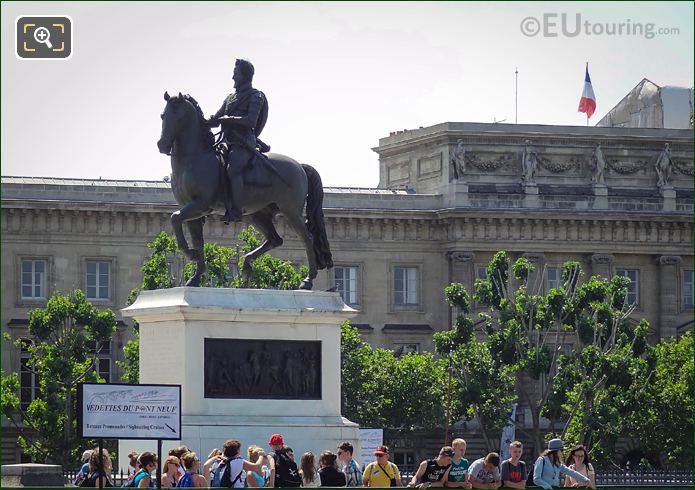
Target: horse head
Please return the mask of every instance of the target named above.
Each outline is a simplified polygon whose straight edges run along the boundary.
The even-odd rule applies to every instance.
[[[191,122],[198,119],[197,103],[194,105],[191,101],[191,96],[180,94],[172,97],[165,91],[164,98],[166,105],[164,110],[161,115],[162,123],[162,129],[160,138],[157,144],[159,151],[170,156],[174,140],[185,130],[194,128],[189,128]]]

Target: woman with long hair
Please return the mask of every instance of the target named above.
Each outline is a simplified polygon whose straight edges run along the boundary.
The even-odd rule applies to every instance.
[[[168,456],[165,461],[163,468],[163,472],[161,476],[161,486],[164,488],[173,488],[177,486],[177,483],[180,476],[179,474],[180,460],[175,456]]]
[[[589,482],[589,478],[578,472],[565,466],[562,461],[564,446],[562,439],[551,439],[548,443],[547,449],[539,457],[534,464],[533,483],[545,489],[557,488],[560,487],[560,479],[562,475],[571,476],[578,481],[585,484]]]
[[[588,484],[582,484],[568,474],[565,479],[564,487],[583,487],[587,486],[594,489],[596,488],[595,477],[595,472],[590,460],[589,455],[586,449],[583,445],[577,445],[571,449],[565,463],[568,467],[586,476],[590,480]]]
[[[302,482],[302,486],[312,488],[320,486],[319,474],[318,474],[315,463],[315,455],[311,452],[305,452],[301,459],[299,472]]]

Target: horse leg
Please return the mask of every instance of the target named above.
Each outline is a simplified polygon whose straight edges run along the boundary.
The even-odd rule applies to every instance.
[[[272,222],[274,214],[274,212],[266,208],[254,214],[249,216],[253,225],[264,235],[265,240],[261,245],[244,256],[242,271],[242,276],[245,286],[247,286],[251,277],[252,271],[252,264],[255,259],[266,252],[282,245],[284,240],[279,236]]]
[[[206,266],[204,256],[203,220],[203,219],[199,217],[198,219],[192,220],[186,222],[191,237],[192,245],[191,254],[196,263],[196,270],[194,275],[187,281],[186,286],[197,287],[200,285],[201,278],[206,271]]]
[[[300,211],[296,213],[290,213],[283,209],[283,213],[289,224],[298,235],[304,246],[308,260],[309,270],[308,276],[303,280],[300,289],[311,290],[313,286],[313,279],[315,279],[317,275],[317,263],[312,240],[306,226],[300,208]]]
[[[198,262],[198,256],[202,256],[202,247],[200,254],[194,249],[189,249],[183,230],[183,223],[202,218],[205,214],[205,208],[203,204],[197,201],[193,201],[171,215],[171,221],[174,231],[177,243],[181,251],[191,260]],[[201,222],[201,238],[202,236],[202,220]]]

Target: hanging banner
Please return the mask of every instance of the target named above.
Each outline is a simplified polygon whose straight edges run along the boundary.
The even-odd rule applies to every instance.
[[[181,385],[143,385],[88,383],[78,385],[78,425],[81,437],[86,438],[173,440],[181,440]]]
[[[517,403],[513,403],[511,412],[509,413],[508,422],[507,426],[504,427],[501,435],[500,448],[500,456],[502,462],[510,457],[509,447],[510,443],[515,440],[515,428],[516,426],[514,422],[516,418]]]
[[[377,429],[371,428],[363,429],[359,429],[361,449],[361,458],[360,462],[363,467],[376,460],[374,452],[378,446],[383,445],[383,429]]]

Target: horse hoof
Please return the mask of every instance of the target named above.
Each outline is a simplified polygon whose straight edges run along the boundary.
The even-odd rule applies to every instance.
[[[200,285],[200,277],[198,277],[194,276],[186,282],[186,287],[199,287]]]
[[[299,288],[301,290],[312,290],[313,286],[313,282],[311,279],[307,278],[303,280]]]

